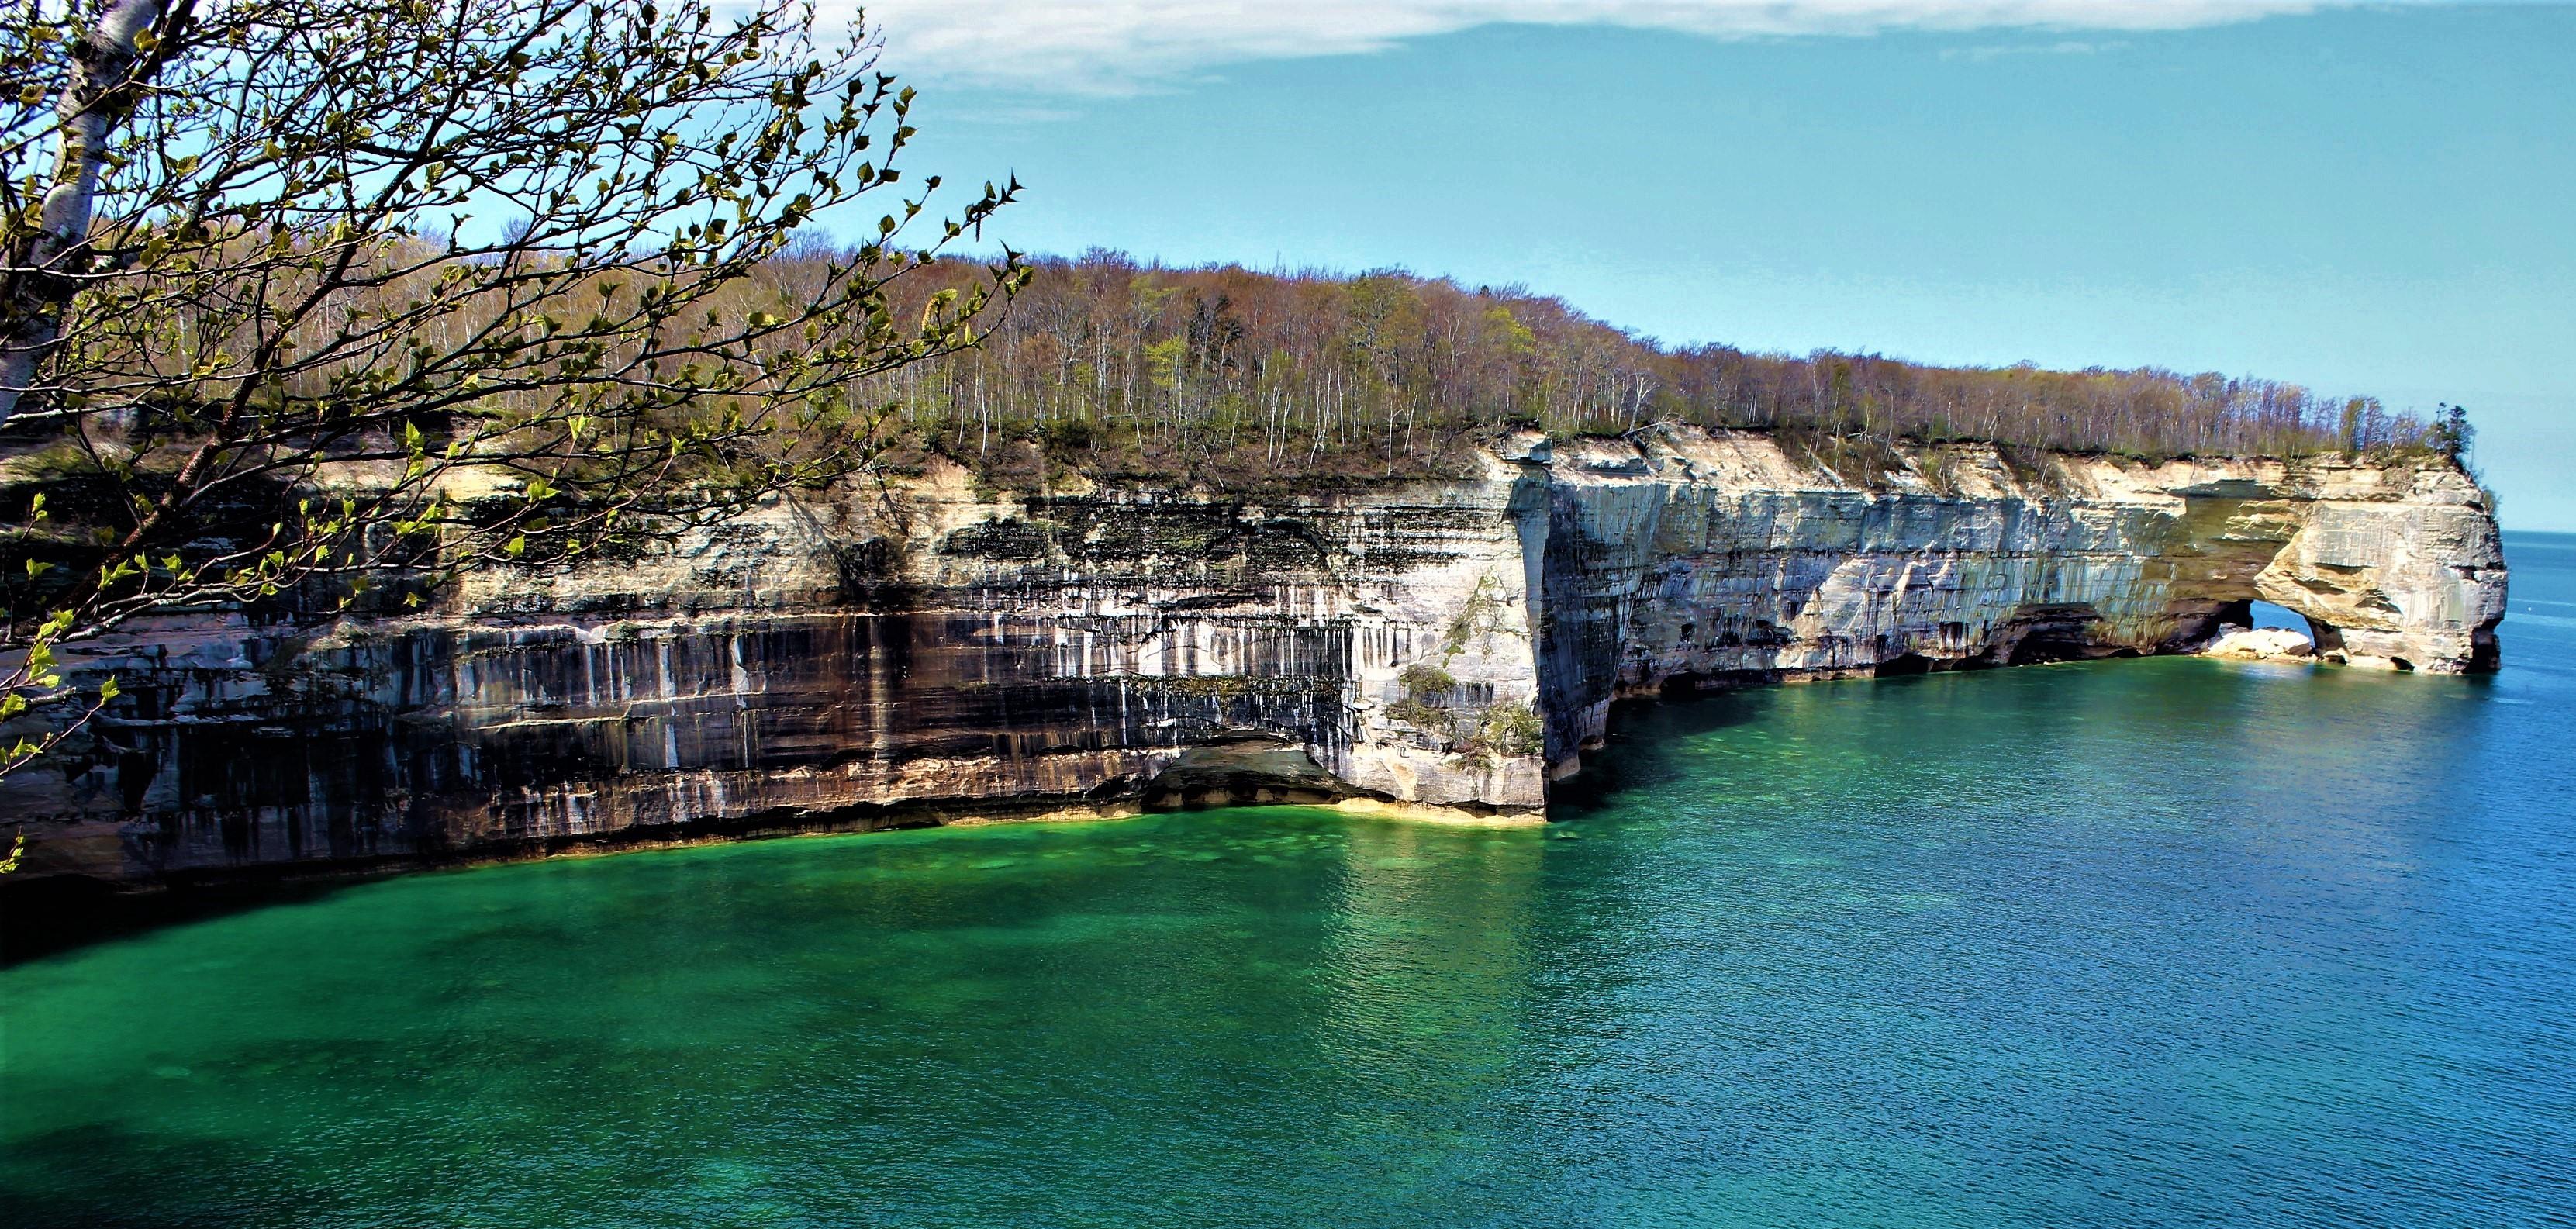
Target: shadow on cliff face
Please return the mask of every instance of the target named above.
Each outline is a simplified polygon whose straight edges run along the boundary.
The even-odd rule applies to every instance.
[[[1636,698],[1615,702],[1609,716],[1606,745],[1585,755],[1583,771],[1550,785],[1549,814],[1553,821],[1577,821],[1609,804],[1618,793],[1679,779],[1683,769],[1660,752],[1663,745],[1675,736],[1753,723],[1762,719],[1778,702],[1779,692],[1768,687],[1733,690],[1670,690],[1664,698]]]
[[[1658,695],[1617,701],[1610,712],[1606,745],[1586,754],[1582,772],[1551,784],[1549,799],[1551,821],[1580,821],[1591,813],[1614,805],[1617,794],[1634,790],[1650,790],[1679,780],[1695,771],[1670,753],[1677,742],[1694,735],[1764,721],[1791,695],[1776,677],[1748,681],[1677,675]],[[1794,683],[1792,687],[1845,686],[1891,689],[1935,684],[1939,675],[1995,669],[1996,663],[1980,659],[1936,660],[1908,654],[1876,666],[1874,674]]]

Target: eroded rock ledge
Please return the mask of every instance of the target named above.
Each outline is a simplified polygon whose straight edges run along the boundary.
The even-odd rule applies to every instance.
[[[2259,460],[2144,465],[2069,456],[2018,469],[1990,448],[1925,449],[1865,488],[1784,453],[1769,437],[1656,428],[1619,441],[1510,440],[1474,479],[1258,503],[1218,497],[1081,490],[1028,499],[980,494],[956,470],[829,500],[779,503],[648,562],[548,578],[479,576],[423,618],[273,627],[215,618],[174,620],[83,650],[82,669],[117,671],[133,701],[69,756],[0,784],[0,811],[27,825],[27,876],[78,874],[120,883],[561,849],[569,843],[896,825],[1258,801],[1320,802],[1503,823],[1543,815],[1549,781],[1575,771],[1620,696],[1770,681],[2196,650],[2259,597],[2308,616],[2324,651],[2430,673],[2494,669],[2506,578],[2497,532],[2475,483],[2449,467]]]

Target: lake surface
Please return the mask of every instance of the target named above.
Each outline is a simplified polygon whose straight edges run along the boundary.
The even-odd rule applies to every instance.
[[[0,1220],[14,1226],[1449,1225],[2527,1225],[2576,1219],[2576,541],[2516,535],[2504,675],[2469,681],[2179,659],[1791,687],[1635,712],[1601,765],[1599,797],[1544,830],[1451,829],[1287,809],[780,841],[419,875],[106,942],[0,971]]]

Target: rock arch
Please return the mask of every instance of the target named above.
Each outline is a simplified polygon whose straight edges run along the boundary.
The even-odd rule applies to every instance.
[[[2499,658],[2495,629],[2504,612],[2506,574],[2499,537],[2483,507],[2466,501],[2383,501],[2316,501],[2302,505],[2267,554],[2241,555],[2236,566],[2216,568],[2177,590],[2168,608],[2174,633],[2165,650],[2186,650],[2215,636],[2221,625],[2251,626],[2251,604],[2259,600],[2285,608],[2305,620],[2319,658],[2363,667],[2453,674],[2492,671]],[[2216,545],[2241,550],[2248,545],[2242,518],[2232,518]]]

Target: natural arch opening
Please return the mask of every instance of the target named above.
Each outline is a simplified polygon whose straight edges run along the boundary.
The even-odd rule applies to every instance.
[[[2312,646],[2317,642],[2313,624],[2307,617],[2278,604],[2257,599],[2248,603],[2247,626],[2255,630],[2287,630],[2308,638]]]
[[[2257,598],[2247,598],[2220,604],[2215,613],[2214,624],[2207,632],[2207,646],[2217,646],[2239,631],[2276,634],[2286,632],[2305,642],[2304,650],[2292,648],[2289,655],[2310,656],[2320,659],[2341,660],[2343,642],[2339,629],[2291,608]]]

